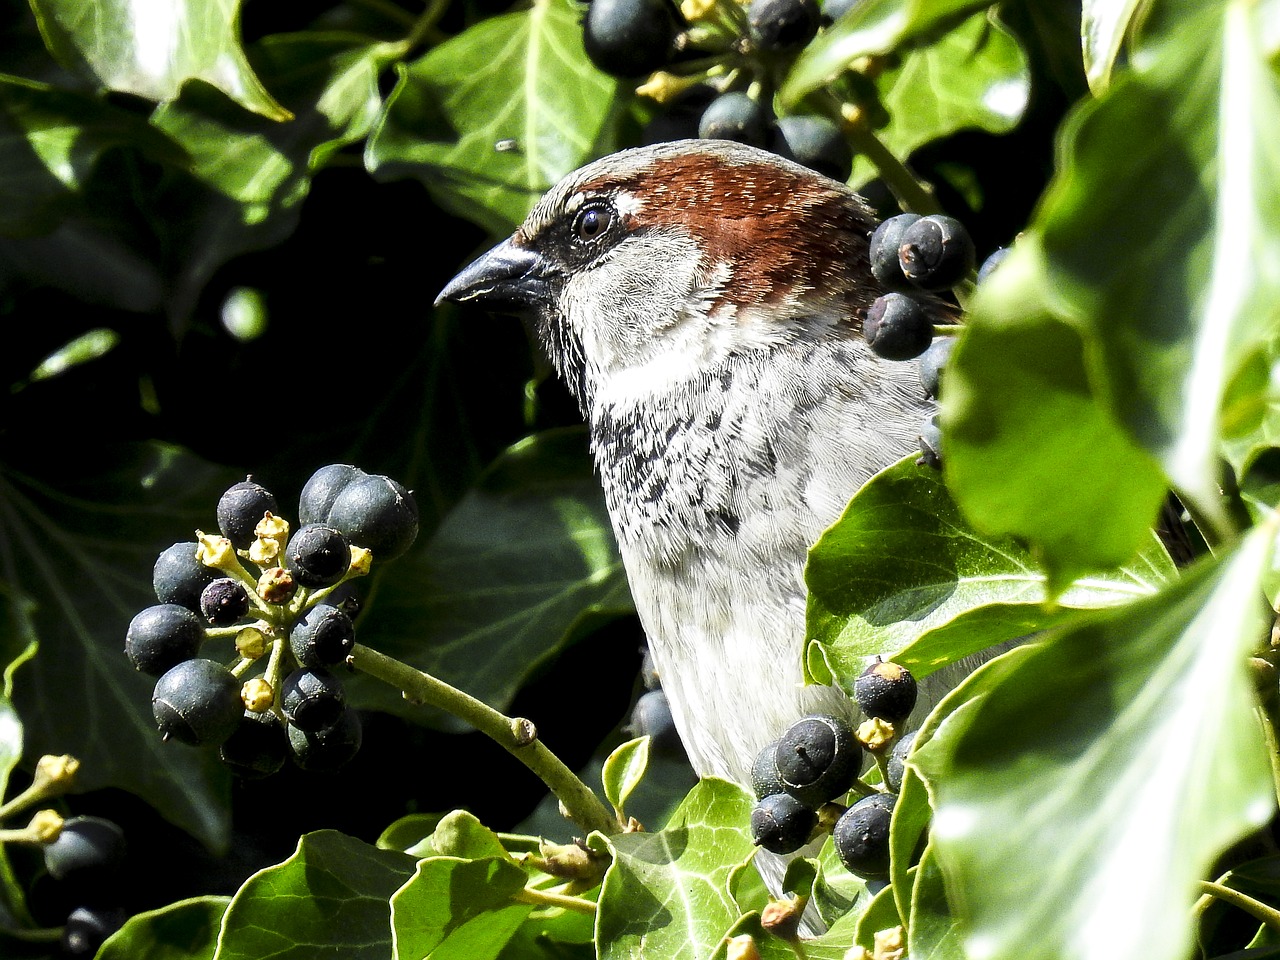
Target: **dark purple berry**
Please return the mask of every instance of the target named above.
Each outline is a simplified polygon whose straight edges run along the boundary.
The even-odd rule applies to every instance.
[[[336,529],[322,524],[307,524],[298,529],[290,539],[286,548],[286,563],[296,583],[311,588],[319,588],[335,584],[346,574],[351,562],[350,547],[346,537]]]
[[[245,779],[258,779],[275,773],[283,767],[289,752],[289,745],[284,723],[279,720],[273,712],[268,710],[261,713],[245,710],[234,732],[220,747],[220,757],[235,774]]]
[[[975,247],[967,230],[957,219],[941,215],[932,215],[921,218],[907,227],[899,239],[899,258],[903,275],[922,290],[943,290],[954,286],[969,275],[975,265]]]
[[[176,603],[197,613],[200,609],[200,598],[204,587],[221,575],[218,571],[201,563],[197,558],[197,544],[193,542],[175,543],[160,554],[153,568],[153,587],[159,603]]]
[[[698,133],[700,138],[727,140],[763,147],[767,140],[769,129],[769,113],[761,103],[744,92],[734,91],[721,95],[709,104],[699,120]]]
[[[878,225],[871,235],[868,253],[873,276],[887,290],[906,290],[914,288],[903,273],[899,256],[902,234],[910,226],[920,219],[919,214],[905,213],[888,218]]]
[[[924,304],[908,294],[892,292],[878,297],[868,310],[863,323],[863,335],[873,352],[884,359],[902,361],[918,357],[931,343],[934,332],[932,315]]]
[[[366,474],[355,466],[344,464],[330,464],[315,471],[304,486],[299,499],[299,513],[298,520],[300,525],[327,522],[330,509],[337,496],[350,482]]]
[[[584,22],[584,45],[588,58],[603,73],[622,78],[635,78],[644,76],[667,65],[672,60],[675,40],[681,28],[682,19],[670,0],[590,0]]]
[[[887,878],[890,868],[890,851],[889,834],[893,808],[897,797],[891,794],[876,794],[861,799],[841,815],[832,832],[835,849],[841,861],[850,872],[866,879]]]
[[[655,752],[671,756],[683,756],[683,745],[676,729],[670,706],[665,693],[659,689],[646,692],[639,697],[633,709],[629,726],[631,736],[650,736],[652,740],[651,746]]]
[[[362,743],[362,726],[358,712],[344,708],[333,724],[316,731],[305,731],[291,724],[288,728],[288,739],[295,763],[302,769],[309,772],[326,773],[334,772],[346,765],[359,750]]]
[[[917,731],[913,731],[897,741],[890,754],[886,767],[886,785],[895,793],[900,791],[905,772],[905,763],[916,738]]]
[[[64,925],[60,945],[63,956],[90,958],[94,956],[107,938],[122,926],[127,918],[127,912],[121,907],[80,906],[71,912]]]
[[[354,479],[341,490],[330,508],[327,524],[342,533],[351,544],[369,549],[375,561],[387,561],[400,555],[412,545],[418,533],[418,510],[412,496],[401,484],[383,475],[366,475]]]
[[[201,611],[210,624],[217,626],[228,626],[234,624],[247,616],[250,606],[250,600],[247,589],[240,581],[230,578],[218,578],[206,586],[201,596]]]
[[[282,684],[280,700],[281,708],[290,724],[302,731],[311,732],[318,731],[335,723],[345,708],[345,693],[340,680],[324,668],[308,668],[295,671],[287,676]]]
[[[123,830],[114,821],[92,816],[77,816],[65,819],[56,839],[43,846],[44,862],[49,874],[61,882],[76,885],[78,890],[108,883],[118,876],[125,863],[126,845]]]
[[[853,153],[848,141],[836,124],[824,117],[813,115],[795,115],[780,118],[777,122],[772,148],[777,153],[840,182],[847,181],[852,169]]]
[[[157,680],[152,700],[154,717],[163,736],[194,745],[219,744],[226,740],[236,729],[244,709],[241,697],[241,684],[232,673],[220,664],[206,659],[190,659],[176,665]]]
[[[940,384],[941,374],[946,365],[955,346],[956,338],[951,335],[935,339],[920,357],[919,376],[925,396],[929,398],[940,398]]]
[[[904,667],[890,661],[878,661],[868,666],[854,682],[854,696],[859,708],[869,717],[885,720],[896,725],[906,720],[914,708],[917,699],[918,685],[911,673]]]
[[[789,794],[783,793],[767,796],[757,802],[750,813],[750,826],[754,843],[775,854],[788,854],[797,850],[805,844],[817,823],[817,813]]]
[[[780,50],[802,46],[810,41],[816,34],[821,22],[821,14],[816,0],[751,0],[747,9],[749,34],[756,47],[762,50]]]
[[[839,717],[818,714],[805,717],[791,725],[778,742],[775,759],[778,775],[786,791],[807,806],[815,809],[823,804],[844,794],[850,789],[860,770],[863,752],[849,724]]]
[[[752,788],[757,799],[761,800],[769,796],[786,792],[786,787],[778,774],[776,756],[779,740],[774,740],[761,749],[754,760],[751,772]]]
[[[247,479],[228,488],[218,501],[216,513],[219,530],[238,549],[247,549],[256,538],[255,528],[267,512],[279,514],[276,498],[266,489],[252,480]]]
[[[328,603],[318,603],[309,609],[295,624],[290,633],[290,647],[296,660],[302,667],[327,667],[343,662],[355,644],[355,629],[350,617],[341,609]]]
[[[184,606],[168,603],[146,608],[133,617],[126,634],[125,653],[136,669],[144,673],[158,677],[179,663],[196,656],[205,637],[205,629],[197,615]]]

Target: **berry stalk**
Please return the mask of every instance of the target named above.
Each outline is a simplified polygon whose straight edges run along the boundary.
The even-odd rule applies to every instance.
[[[612,813],[588,786],[539,740],[528,721],[507,716],[479,700],[434,677],[357,642],[347,660],[350,666],[401,690],[410,700],[438,707],[465,721],[494,740],[539,777],[559,800],[570,818],[586,832],[597,831],[607,835],[617,834],[621,829]]]

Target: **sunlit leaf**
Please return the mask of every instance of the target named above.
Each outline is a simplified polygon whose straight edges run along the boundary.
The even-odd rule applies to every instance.
[[[1027,960],[1135,956],[1162,960],[1185,957],[1191,940],[1191,908],[1203,870],[1228,844],[1269,820],[1275,807],[1270,768],[1242,658],[1266,636],[1271,620],[1260,601],[1259,583],[1271,556],[1274,529],[1261,528],[1224,560],[1203,562],[1157,596],[1094,615],[1026,650],[972,692],[969,699],[915,753],[912,761],[926,776],[935,802],[932,838],[969,957]]]
[[[569,0],[536,0],[530,8],[482,21],[402,70],[400,83],[388,102],[385,118],[368,144],[365,164],[380,178],[415,176],[422,179],[438,203],[453,212],[483,225],[496,235],[508,233],[552,184],[594,156],[608,152],[615,142],[611,128],[617,82],[593,68],[582,49],[581,10]]]
[[[209,896],[185,900],[134,915],[105,942],[96,956],[98,960],[212,960],[222,917],[230,901],[229,897]]]
[[[239,42],[239,0],[149,0],[144,6],[127,0],[96,0],[92,4],[68,0],[31,0],[47,45],[67,66],[84,71],[108,89],[124,91],[159,101],[175,99],[186,81],[200,79],[222,90],[245,108],[277,121],[290,118],[289,112],[276,102],[254,73]]]
[[[1097,93],[1107,86],[1119,58],[1125,37],[1133,18],[1139,7],[1140,0],[1083,0],[1081,14],[1081,30],[1084,68],[1091,88]]]

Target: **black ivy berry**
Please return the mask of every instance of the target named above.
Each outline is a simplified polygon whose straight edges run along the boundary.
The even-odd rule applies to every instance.
[[[153,568],[153,587],[159,603],[177,603],[197,613],[200,609],[200,599],[203,589],[221,575],[214,569],[203,565],[197,558],[197,544],[193,541],[174,544],[160,554]]]
[[[351,559],[350,547],[346,537],[336,529],[322,524],[307,524],[299,528],[289,541],[286,551],[286,563],[296,583],[311,588],[320,588],[337,583],[347,572]]]
[[[355,629],[352,621],[345,611],[328,603],[318,603],[309,609],[295,624],[290,633],[290,648],[296,660],[302,667],[327,667],[343,662],[355,644]]]
[[[921,454],[919,462],[934,469],[941,469],[942,461],[942,433],[937,414],[931,414],[923,421],[919,437]]]
[[[298,521],[302,525],[326,522],[331,508],[339,493],[353,480],[367,475],[363,471],[353,465],[343,464],[330,464],[315,471],[304,486],[300,496]]]
[[[983,284],[991,275],[995,270],[1007,257],[1010,252],[1010,248],[1006,247],[1001,247],[996,250],[986,258],[978,269],[976,279],[976,284]]]
[[[905,771],[905,762],[915,740],[917,731],[913,731],[895,743],[886,766],[886,783],[891,790],[896,793],[900,791]]]
[[[817,813],[786,792],[768,796],[759,800],[750,813],[750,826],[754,843],[773,853],[782,854],[792,853],[805,844],[817,823]]]
[[[190,659],[178,664],[161,676],[156,685],[152,701],[154,717],[163,736],[194,745],[222,743],[233,733],[243,712],[239,681],[223,665],[207,659]]]
[[[778,774],[787,792],[812,809],[847,792],[856,778],[861,765],[862,751],[849,724],[840,718],[827,715],[810,715],[792,724],[779,740],[775,755]]]
[[[951,335],[935,339],[920,357],[919,374],[922,388],[926,397],[933,398],[940,398],[940,384],[941,374],[946,365],[955,346],[956,338]]]
[[[890,661],[878,661],[868,666],[855,681],[854,688],[855,699],[860,709],[869,717],[885,720],[896,725],[907,719],[914,707],[917,699],[918,685],[911,673],[904,667]]]
[[[868,310],[863,323],[863,334],[868,344],[877,355],[889,360],[904,361],[919,356],[929,345],[933,337],[933,325],[931,313],[920,300],[908,294],[892,292],[879,296]]]
[[[219,530],[238,549],[247,549],[256,538],[255,528],[267,512],[279,514],[276,498],[265,488],[249,479],[233,485],[223,493],[217,504],[216,513]]]
[[[853,873],[866,879],[878,879],[888,877],[890,865],[889,833],[893,807],[897,797],[891,794],[876,794],[861,799],[847,810],[837,821],[832,834],[835,849],[844,866]]]
[[[681,27],[681,18],[670,0],[591,0],[584,21],[584,45],[588,58],[602,72],[621,78],[634,78],[644,76],[663,67],[671,60],[676,37]]]
[[[879,283],[888,290],[910,290],[912,286],[903,273],[899,256],[899,249],[903,232],[911,225],[920,219],[919,215],[906,213],[890,217],[879,224],[871,236],[868,251],[872,273]]]
[[[234,732],[220,747],[220,757],[236,775],[246,779],[256,779],[276,773],[283,767],[289,752],[289,743],[284,724],[268,709],[261,713],[245,710]]]
[[[57,838],[43,847],[44,861],[49,874],[62,883],[73,885],[79,895],[91,894],[94,887],[101,891],[118,876],[125,864],[126,844],[123,831],[114,821],[92,816],[77,816],[65,819]]]
[[[122,907],[81,906],[72,911],[64,925],[60,944],[63,955],[70,957],[93,957],[108,937],[122,926],[128,916]]]
[[[280,700],[281,707],[290,724],[302,731],[316,732],[335,723],[343,711],[345,704],[345,694],[340,680],[324,668],[307,668],[295,671],[286,677],[282,684]]]
[[[919,219],[905,228],[899,239],[899,259],[904,276],[924,290],[940,290],[953,287],[973,270],[975,262],[974,244],[966,228],[955,218],[939,215],[930,215]]]
[[[760,147],[765,146],[769,131],[769,114],[765,107],[756,99],[741,91],[731,91],[720,96],[709,104],[699,121],[698,134],[700,138],[729,140]]]
[[[750,38],[758,48],[764,50],[780,50],[802,46],[810,41],[816,34],[820,24],[821,14],[816,0],[750,0],[747,12]]]
[[[226,577],[216,579],[206,586],[201,595],[200,607],[202,613],[209,623],[215,626],[226,626],[234,624],[247,616],[250,606],[250,599],[246,588],[240,581]]]
[[[776,757],[779,740],[773,740],[756,755],[751,772],[752,788],[757,800],[777,794],[786,792],[786,787],[779,776]]]
[[[330,509],[327,523],[347,537],[351,544],[369,549],[375,561],[386,561],[401,555],[416,540],[419,519],[418,510],[411,494],[399,483],[383,475],[365,475],[354,479],[339,492]]]
[[[342,709],[334,723],[315,731],[307,731],[290,724],[287,732],[291,751],[295,762],[300,768],[309,772],[327,773],[336,771],[346,765],[360,749],[362,742],[362,725],[358,712],[350,709]]]
[[[181,605],[166,603],[145,608],[133,618],[126,633],[125,653],[136,669],[149,675],[158,677],[179,663],[195,656],[205,636],[204,626],[194,612]]]
[[[781,118],[777,121],[772,146],[774,152],[841,182],[847,181],[852,168],[853,154],[849,142],[833,122],[824,117],[809,115],[794,115]]]
[[[629,727],[632,736],[650,736],[652,740],[651,747],[657,753],[672,756],[683,756],[683,746],[677,731],[666,694],[660,690],[649,690],[639,697],[632,712]]]

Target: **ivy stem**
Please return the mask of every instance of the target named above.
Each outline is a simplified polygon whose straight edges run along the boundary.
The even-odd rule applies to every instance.
[[[569,817],[587,833],[594,831],[610,836],[622,830],[611,812],[593,791],[538,739],[533,723],[520,718],[511,718],[464,692],[434,677],[373,649],[357,643],[346,660],[350,666],[397,688],[412,702],[435,706],[465,721],[495,741],[538,776],[558,799]]]
[[[1200,881],[1200,888],[1204,893],[1230,904],[1242,910],[1274,931],[1280,931],[1280,912],[1273,908],[1241,892],[1224,885],[1211,881]]]
[[[512,897],[517,901],[541,907],[549,907],[560,908],[590,915],[594,915],[597,911],[597,906],[594,902],[578,897],[526,887]]]
[[[1280,802],[1280,736],[1278,732],[1280,719],[1277,715],[1277,709],[1280,705],[1280,697],[1268,697],[1257,709],[1269,757],[1274,791],[1278,802]]]
[[[854,150],[865,155],[906,210],[923,215],[943,212],[931,188],[907,168],[872,131],[857,108],[853,107],[853,114],[845,111],[846,129]]]

